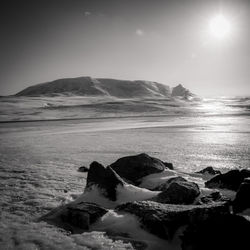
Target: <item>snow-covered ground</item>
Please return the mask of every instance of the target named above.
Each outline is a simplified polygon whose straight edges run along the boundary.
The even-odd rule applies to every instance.
[[[198,104],[181,104],[177,107],[166,106],[165,111],[135,112],[133,114],[110,111],[105,113],[101,104],[92,119],[87,119],[94,109],[92,105],[87,113],[85,109],[79,108],[79,102],[87,99],[73,97],[69,99],[60,97],[61,105],[65,106],[72,102],[74,108],[70,109],[66,108],[47,107],[44,103],[51,103],[53,99],[43,98],[8,98],[1,99],[0,120],[44,120],[42,121],[0,123],[0,188],[1,192],[0,249],[83,249],[94,247],[102,249],[131,249],[131,245],[120,241],[115,242],[100,232],[90,232],[82,234],[69,235],[61,230],[43,222],[36,222],[37,218],[63,203],[71,201],[83,192],[86,181],[86,174],[77,172],[78,167],[89,164],[95,160],[107,165],[123,156],[136,154],[144,152],[165,161],[173,163],[175,168],[183,172],[193,172],[210,165],[223,171],[233,168],[245,168],[250,166],[250,149],[249,145],[250,123],[248,104],[242,101],[208,100]],[[93,229],[97,231],[104,229],[114,218],[120,218],[120,224],[131,221],[131,216],[116,214],[111,210],[99,223],[93,225]],[[138,229],[136,233],[139,239],[144,237],[155,240],[154,236],[150,235],[138,228],[137,222],[133,220],[132,227]],[[144,185],[153,185],[155,181],[169,177],[165,176],[151,176],[149,180],[144,180]],[[77,120],[70,120],[65,114],[70,115],[74,118],[86,118]],[[44,121],[51,118],[67,120]],[[108,115],[114,118],[101,118]],[[155,101],[146,100],[154,105]],[[60,99],[54,99],[53,105]],[[42,113],[35,113],[38,109]],[[132,102],[132,107],[137,105]],[[96,108],[96,99],[94,104]]]

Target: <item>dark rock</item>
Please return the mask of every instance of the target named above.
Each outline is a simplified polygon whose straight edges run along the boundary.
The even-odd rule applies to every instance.
[[[87,167],[83,166],[82,166],[78,168],[78,172],[88,172],[89,170]]]
[[[250,177],[246,178],[245,178],[243,182],[245,183],[249,183],[250,185]]]
[[[172,182],[186,182],[188,181],[184,178],[180,176],[176,176],[178,177],[173,177],[169,179],[168,178],[165,182],[154,188],[155,191],[163,191],[167,190],[167,189]]]
[[[92,162],[90,166],[87,178],[86,191],[92,188],[92,186],[96,186],[100,188],[100,189],[104,191],[103,195],[109,199],[113,201],[116,201],[116,189],[117,185],[119,185],[123,186],[125,183],[121,177],[110,167],[105,168],[104,166],[97,162]]]
[[[137,185],[140,183],[140,179],[148,175],[161,172],[165,169],[165,164],[160,160],[156,158],[151,157],[144,153],[137,155],[133,156],[129,156],[118,159],[118,160],[110,165],[110,167],[116,171],[119,175],[127,181],[135,185]]]
[[[200,194],[199,187],[196,183],[192,182],[184,181],[176,180],[176,179],[171,182],[167,188],[151,200],[153,200],[157,202],[168,204],[184,204],[189,205],[187,204],[192,204],[194,201],[199,195]]]
[[[208,195],[200,197],[196,204],[206,204],[214,202],[220,202],[224,201],[225,202],[229,202],[230,200],[230,199],[220,193],[221,192],[216,191],[212,193],[211,193]]]
[[[250,209],[250,178],[246,178],[240,186],[238,191],[237,192],[235,198],[233,202],[233,210],[236,214],[237,213],[244,211],[246,209]]]
[[[175,169],[174,168],[172,163],[164,162],[163,162],[166,168],[171,170]]]
[[[224,215],[216,215],[208,218],[195,225],[189,225],[185,231],[182,237],[182,250],[220,250],[225,249],[230,250],[230,249],[234,250],[236,249],[245,250],[249,249],[250,222],[243,217],[229,214]]]
[[[109,211],[102,207],[97,205],[98,204],[84,202],[76,203],[71,203],[54,209],[50,212],[41,218],[40,220],[42,220],[60,227],[70,231],[73,232],[84,231],[88,230],[90,225],[95,222],[106,213]]]
[[[222,173],[218,170],[212,169],[214,168],[210,166],[208,167],[207,167],[204,169],[197,172],[196,173],[204,174],[208,174],[213,175],[221,174]]]
[[[240,171],[243,178],[244,179],[249,178],[250,176],[250,169],[243,169]]]
[[[139,218],[142,227],[151,233],[156,235],[161,238],[169,240],[173,239],[174,235],[178,229],[182,226],[189,225],[189,224],[194,225],[212,216],[217,215],[229,214],[229,208],[228,204],[222,202],[206,205],[201,205],[197,206],[191,205],[181,205],[163,204],[151,201],[141,201],[139,202],[132,202],[120,205],[115,209],[118,211],[122,211],[130,213],[135,215]]]
[[[242,171],[236,170],[232,170],[224,174],[217,175],[205,183],[205,186],[209,188],[214,188],[229,189],[235,191],[237,191],[240,185],[243,181],[245,178],[250,177],[250,171],[248,170],[240,170]]]

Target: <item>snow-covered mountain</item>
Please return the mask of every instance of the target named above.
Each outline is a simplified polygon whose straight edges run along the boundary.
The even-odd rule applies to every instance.
[[[16,96],[38,96],[42,95],[51,96],[59,94],[68,95],[93,96],[109,96],[121,98],[148,97],[167,97],[171,96],[171,92],[169,86],[155,82],[145,81],[138,80],[138,81],[119,80],[113,79],[96,78],[86,77],[79,77],[77,78],[73,78],[61,79],[50,82],[40,84],[29,87],[16,94]]]
[[[90,96],[108,96],[120,98],[149,98],[162,97],[181,96],[185,98],[188,95],[194,95],[180,85],[174,88],[172,92],[169,86],[160,83],[149,81],[140,80],[132,81],[127,80],[107,79],[103,78],[81,77],[77,78],[73,78],[59,79],[54,81],[38,84],[27,88],[17,93],[16,96],[44,96],[67,95]]]

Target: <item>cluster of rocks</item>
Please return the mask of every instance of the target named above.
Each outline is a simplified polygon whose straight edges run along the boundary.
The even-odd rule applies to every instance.
[[[229,190],[236,191],[236,195],[234,200],[232,202],[232,207],[234,212],[237,213],[241,212],[247,209],[250,209],[250,170],[248,169],[243,169],[241,170],[232,170],[224,174],[221,174],[217,175],[206,182],[205,181],[205,186],[209,188],[227,189]]]
[[[106,167],[97,162],[93,162],[89,167],[85,192],[90,191],[93,186],[101,189],[105,198],[113,202],[117,202],[117,186],[123,187],[127,185],[135,186],[139,189],[143,178],[148,175],[160,173],[167,169],[175,172],[176,176],[167,179],[162,183],[155,187],[152,191],[157,191],[155,197],[141,201],[136,201],[119,204],[113,209],[117,212],[124,212],[132,214],[136,216],[140,222],[142,228],[155,235],[161,238],[169,241],[173,240],[176,233],[181,227],[185,227],[181,237],[182,242],[181,246],[182,250],[214,249],[242,249],[246,249],[248,239],[247,235],[250,235],[250,222],[238,214],[246,209],[250,209],[250,170],[232,170],[223,174],[219,171],[209,167],[197,173],[199,175],[212,175],[211,179],[205,182],[205,186],[215,190],[206,196],[202,195],[198,185],[178,175],[178,172],[173,170],[173,165],[162,161],[146,154],[139,154],[139,155],[124,157]],[[55,209],[41,218],[41,219],[70,231],[74,233],[88,230],[91,224],[95,222],[101,217],[108,212],[108,209],[94,203],[80,201],[68,204]],[[235,200],[231,200],[220,193],[217,189],[228,189],[236,192]]]
[[[205,183],[206,187],[211,188],[229,189],[230,190],[237,191],[244,180],[246,178],[250,177],[250,170],[244,169],[240,170],[232,170],[224,174],[220,174],[216,176],[209,180]]]

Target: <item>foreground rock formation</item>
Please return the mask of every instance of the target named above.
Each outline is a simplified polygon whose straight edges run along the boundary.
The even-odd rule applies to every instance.
[[[163,204],[151,201],[142,201],[138,202],[128,203],[121,205],[116,208],[118,211],[122,211],[130,213],[135,215],[139,218],[141,222],[143,227],[150,232],[162,238],[169,240],[173,239],[175,233],[181,226],[194,225],[203,221],[207,218],[216,215],[220,215],[229,214],[229,207],[227,203],[219,203],[211,205],[196,206],[192,205],[186,206],[181,205]]]
[[[175,249],[189,250],[212,249],[246,249],[250,233],[250,222],[243,217],[235,214],[250,208],[250,187],[249,170],[232,170],[222,175],[209,167],[199,172],[199,176],[206,175],[216,175],[204,184],[209,188],[204,194],[204,188],[193,181],[188,180],[188,174],[183,178],[180,172],[168,169],[174,167],[146,154],[137,155],[124,157],[106,167],[97,162],[92,162],[89,168],[85,190],[75,201],[57,208],[40,219],[74,233],[79,233],[93,229],[104,230],[111,236],[131,243],[135,249],[147,249],[146,239],[139,238],[143,243],[132,237],[128,238],[129,234],[133,235],[133,230],[141,230],[139,235],[143,234],[153,238],[157,242],[161,242],[161,246],[168,243],[168,248],[177,237],[180,241]],[[149,181],[151,176],[164,178],[152,191],[138,186],[146,176]],[[235,199],[222,195],[218,188],[237,191]],[[139,224],[128,233],[126,219],[130,225]]]

